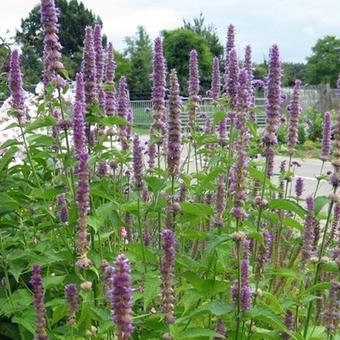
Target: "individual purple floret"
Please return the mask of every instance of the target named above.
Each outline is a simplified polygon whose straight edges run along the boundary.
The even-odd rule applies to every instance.
[[[170,90],[169,105],[168,128],[167,157],[168,171],[171,176],[176,176],[179,174],[179,170],[181,154],[181,126],[180,115],[182,107],[181,99],[179,95],[179,90],[180,92],[177,76],[176,70],[174,69],[171,71],[170,78],[171,85]]]
[[[215,101],[217,101],[219,99],[220,95],[221,84],[220,69],[220,62],[218,57],[214,57],[213,59],[212,74],[211,89],[207,92],[209,92],[209,96]]]
[[[65,223],[68,221],[68,210],[67,203],[65,198],[65,194],[61,194],[57,197],[58,211],[58,215],[60,222]]]
[[[69,309],[69,316],[68,323],[72,325],[75,323],[76,319],[76,313],[79,307],[78,298],[78,290],[76,285],[74,284],[69,284],[65,286],[65,296],[68,303]]]
[[[128,340],[133,332],[132,319],[132,290],[130,262],[125,256],[121,254],[117,258],[112,278],[112,293],[113,321],[116,326],[116,335],[118,340]]]
[[[76,159],[78,160],[81,153],[86,150],[86,145],[85,122],[85,103],[84,86],[83,77],[81,73],[76,74],[76,90],[75,101],[73,109],[73,134],[74,150]]]
[[[46,310],[44,304],[44,292],[42,282],[41,271],[41,267],[38,265],[33,265],[33,269],[31,278],[30,283],[33,288],[34,297],[35,319],[35,339],[40,340],[47,340],[48,338],[46,327]]]
[[[306,199],[307,211],[307,215],[305,219],[304,230],[302,239],[303,243],[302,242],[301,257],[301,267],[304,268],[307,263],[310,259],[312,255],[314,239],[314,200],[312,196],[308,196]]]
[[[169,229],[164,229],[161,234],[162,242],[162,247],[164,254],[163,259],[162,257],[160,272],[161,270],[161,309],[165,319],[165,322],[169,324],[175,322],[174,311],[174,305],[175,297],[173,285],[174,265],[176,250],[175,251],[176,244],[176,240],[173,231]]]
[[[228,75],[226,85],[226,91],[229,101],[231,108],[235,108],[237,107],[238,97],[238,93],[239,79],[238,81],[239,74],[239,70],[237,56],[236,51],[235,49],[231,49],[229,53],[228,60],[228,72],[227,70]]]
[[[100,106],[104,109],[105,107],[105,93],[102,87],[103,80],[104,74],[104,51],[102,41],[101,26],[97,23],[94,28],[94,47],[95,51],[96,69],[96,80],[98,92],[98,98]]]
[[[112,43],[109,43],[108,48],[107,55],[106,76],[106,83],[107,87],[105,90],[105,110],[107,115],[114,115],[116,111],[115,88],[114,90],[115,82],[114,83],[115,76],[116,64],[114,58],[114,52]]]
[[[304,182],[302,178],[300,177],[299,176],[296,180],[295,189],[296,198],[298,199],[302,196],[304,187]]]
[[[85,29],[85,34],[83,54],[82,69],[83,76],[84,80],[85,98],[86,103],[88,109],[97,99],[97,90],[96,73],[97,75],[96,68],[96,63],[94,43],[94,36],[92,27],[88,26]]]
[[[44,34],[44,50],[43,55],[44,63],[43,79],[45,85],[52,83],[58,87],[62,87],[65,83],[64,79],[58,74],[63,70],[64,70],[64,66],[61,61],[61,53],[62,47],[59,41],[58,16],[54,0],[41,0],[40,12],[41,16],[41,22]]]
[[[140,192],[143,188],[143,168],[142,153],[143,155],[141,144],[140,146],[140,141],[138,136],[137,135],[134,137],[133,144],[133,164],[134,184],[135,188]]]
[[[326,112],[324,113],[323,122],[323,132],[322,145],[320,159],[323,161],[327,161],[329,158],[330,149],[331,141],[331,117],[330,112]]]
[[[288,148],[290,153],[293,153],[297,144],[298,136],[299,116],[301,112],[300,97],[300,93],[301,81],[296,79],[294,89],[291,101],[287,109],[289,113],[288,124]]]
[[[18,121],[20,125],[24,118],[24,94],[21,69],[20,64],[19,50],[15,49],[11,55],[10,64],[9,81],[9,85],[11,96],[11,107],[15,110]]]
[[[199,95],[200,83],[199,75],[198,60],[198,55],[196,50],[191,50],[189,57],[189,87],[188,85],[189,101],[190,105],[188,114],[189,116],[189,126],[192,130],[195,127],[197,110],[198,110],[198,106],[201,99]]]

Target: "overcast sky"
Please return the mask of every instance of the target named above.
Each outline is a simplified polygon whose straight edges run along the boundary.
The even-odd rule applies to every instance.
[[[152,38],[156,37],[162,29],[170,29],[180,26],[183,18],[191,19],[197,16],[202,12],[208,24],[213,22],[224,45],[227,24],[233,23],[236,27],[238,49],[240,54],[245,44],[250,43],[253,48],[255,61],[262,61],[268,50],[273,43],[279,44],[283,61],[304,61],[306,56],[310,55],[312,47],[318,38],[328,35],[335,35],[340,37],[340,0],[173,0],[167,1],[145,0],[82,0],[85,5],[103,19],[104,31],[117,49],[121,51],[124,47],[124,37],[134,34],[138,25],[143,25]],[[20,19],[26,16],[30,10],[40,0],[0,0],[0,36],[3,36],[7,28],[13,33],[20,25]]]

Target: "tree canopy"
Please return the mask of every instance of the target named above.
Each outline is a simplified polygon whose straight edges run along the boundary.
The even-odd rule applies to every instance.
[[[336,80],[340,71],[339,50],[340,52],[340,39],[333,36],[327,36],[318,40],[312,50],[313,54],[307,59],[306,74],[306,82],[310,84],[314,84],[327,83],[334,87],[336,84]]]
[[[169,31],[163,31],[163,38],[164,52],[167,63],[168,69],[176,68],[177,70],[182,92],[186,95],[188,94],[188,90],[189,58],[189,54],[192,49],[196,50],[198,54],[199,65],[201,84],[201,88],[203,91],[202,96],[210,88],[211,70],[213,56],[209,48],[208,41],[194,31],[184,28],[180,28]]]

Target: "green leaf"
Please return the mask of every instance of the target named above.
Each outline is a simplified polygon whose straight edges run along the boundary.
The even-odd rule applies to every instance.
[[[161,191],[166,185],[166,181],[164,181],[164,179],[159,178],[155,176],[145,176],[144,178],[146,182],[148,185],[149,190],[153,193],[157,193]]]
[[[1,150],[7,147],[21,144],[21,142],[19,140],[15,139],[8,139],[7,141],[3,143],[0,147],[0,151]]]
[[[226,112],[222,111],[218,111],[214,114],[213,118],[213,122],[215,125],[222,121],[225,117],[226,116]]]
[[[115,116],[106,117],[100,120],[100,123],[106,126],[113,126],[117,125],[120,126],[124,126],[128,124],[128,122],[123,118],[119,116],[115,115]]]
[[[49,288],[57,286],[62,285],[65,279],[65,276],[48,276],[43,279],[43,285],[45,289],[49,289]]]
[[[154,299],[159,295],[160,291],[160,280],[159,276],[148,274],[146,277],[144,287],[143,297],[144,303],[144,310],[146,311],[147,309],[150,305],[153,299]]]
[[[206,204],[200,203],[194,203],[182,202],[181,205],[181,210],[184,214],[185,213],[203,218],[205,218],[213,214],[214,212],[213,208],[210,206]]]
[[[198,308],[198,311],[208,311],[214,315],[217,316],[222,316],[230,313],[234,311],[235,309],[236,308],[232,305],[221,301],[215,300],[215,301],[208,303]]]
[[[26,126],[25,131],[26,133],[31,132],[35,130],[40,128],[47,127],[55,126],[56,122],[56,120],[54,117],[50,116],[43,116],[38,118],[30,124]]]
[[[208,338],[216,337],[221,339],[225,339],[225,337],[220,334],[216,333],[215,331],[204,328],[191,328],[187,330],[180,333],[180,339],[184,339],[182,340],[189,339],[196,339],[204,337],[210,337]]]
[[[329,203],[329,198],[325,196],[318,196],[314,201],[314,212],[317,217],[325,205]]]
[[[7,167],[12,160],[18,150],[18,148],[13,146],[7,152],[1,156],[0,161],[0,172]]]
[[[269,209],[279,209],[288,211],[293,212],[295,212],[299,217],[304,218],[306,212],[305,211],[300,205],[293,201],[286,199],[274,199],[269,202]]]

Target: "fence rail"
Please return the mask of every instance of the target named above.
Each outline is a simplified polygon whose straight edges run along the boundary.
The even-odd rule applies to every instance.
[[[134,125],[143,127],[150,126],[152,122],[152,100],[133,100],[129,102],[133,111],[134,117]],[[214,112],[214,107],[211,98],[203,98],[200,105],[199,110],[197,114],[197,121],[199,125],[203,126],[206,117],[212,117]],[[188,123],[188,112],[184,110],[188,99],[183,99],[183,105],[184,111],[182,111],[180,116],[181,118],[182,126],[186,127]],[[257,113],[257,124],[262,127],[265,123],[265,117],[264,112]],[[260,109],[264,107],[265,98],[256,98],[256,107]],[[168,112],[168,101],[166,101],[166,112]]]

